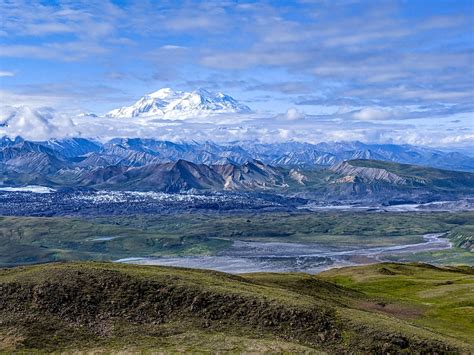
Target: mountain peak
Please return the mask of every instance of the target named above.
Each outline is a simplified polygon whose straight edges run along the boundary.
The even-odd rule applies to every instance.
[[[130,106],[110,111],[106,116],[116,118],[131,118],[136,117],[140,118],[185,119],[199,117],[205,117],[217,114],[224,114],[233,113],[238,114],[251,112],[250,108],[240,103],[230,96],[220,92],[216,93],[200,88],[191,92],[176,91],[170,88],[162,88],[143,97],[134,104]]]
[[[195,90],[192,92],[197,94],[206,96],[211,94],[212,93],[207,90],[203,88],[199,88]],[[219,94],[221,93],[217,93],[215,94]]]
[[[174,91],[173,89],[169,88],[163,88],[156,91],[145,96],[147,97],[155,99],[164,99],[176,96],[177,95],[182,94],[182,91]]]

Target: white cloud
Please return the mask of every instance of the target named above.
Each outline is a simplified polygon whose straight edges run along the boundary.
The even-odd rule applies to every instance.
[[[293,121],[302,120],[306,117],[306,114],[303,112],[295,108],[289,108],[286,113],[278,115],[276,117],[277,120]]]
[[[28,95],[15,93],[8,91],[0,90],[0,102],[4,104],[17,106],[26,105],[32,107],[53,106],[58,104],[59,102],[58,98],[51,97],[43,94],[33,95]]]
[[[6,45],[0,46],[0,57],[8,57],[21,58],[25,57],[29,58],[50,59],[54,59],[64,61],[76,61],[94,55],[98,56],[106,53],[110,50],[92,41],[71,41],[62,43],[58,42],[42,44],[43,45]]]
[[[166,50],[179,50],[188,49],[184,46],[174,45],[164,45],[160,48]]]
[[[383,109],[372,107],[367,107],[353,113],[353,118],[364,121],[373,121],[389,119],[389,118],[393,117],[393,113]]]
[[[14,137],[19,136],[29,139],[36,140],[42,140],[54,137],[61,138],[74,134],[74,126],[71,120],[65,116],[59,114],[51,108],[43,108],[35,109],[25,106],[16,107],[8,106],[4,106],[0,108],[0,135],[5,135]]]
[[[53,23],[36,23],[28,24],[23,30],[25,33],[37,36],[53,34],[70,33],[76,32],[74,28],[63,23],[57,23],[51,22]]]
[[[4,135],[11,137],[22,136],[27,139],[36,140],[43,140],[51,138],[76,137],[97,138],[103,140],[119,137],[137,137],[176,141],[187,141],[191,140],[204,141],[208,140],[223,143],[234,141],[253,141],[267,143],[293,141],[316,143],[326,141],[360,141],[370,143],[380,143],[409,144],[444,147],[464,147],[472,145],[474,136],[471,131],[445,132],[433,129],[424,130],[412,125],[408,125],[367,122],[347,122],[347,125],[341,127],[340,123],[322,119],[315,120],[299,119],[279,120],[269,117],[250,116],[244,121],[234,121],[231,116],[227,121],[219,116],[216,120],[194,121],[180,121],[121,119],[101,117],[71,117],[57,112],[50,108],[9,107],[0,107],[0,137]]]
[[[15,75],[15,73],[10,71],[0,71],[0,77],[14,77]]]

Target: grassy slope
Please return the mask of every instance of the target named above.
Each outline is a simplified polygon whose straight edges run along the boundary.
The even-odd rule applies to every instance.
[[[293,242],[316,242],[330,247],[355,246],[387,246],[422,242],[421,235],[425,233],[452,231],[451,236],[456,239],[456,246],[467,246],[462,241],[472,239],[474,213],[377,213],[345,212],[303,213],[249,213],[237,215],[195,214],[167,215],[123,216],[83,220],[76,218],[0,217],[0,265],[13,265],[64,260],[112,260],[120,258],[156,255],[209,255],[228,247],[233,240]],[[416,254],[413,260],[434,261],[454,263],[459,262],[474,264],[473,254],[466,249],[457,248],[453,250],[420,255]],[[93,240],[102,237],[115,237],[111,240]]]
[[[451,268],[441,268],[428,265],[402,264],[382,264],[329,270],[318,276],[323,279],[362,292],[367,295],[381,300],[380,304],[386,304],[383,308],[387,309],[393,303],[403,304],[404,306],[413,310],[410,316],[412,323],[432,330],[436,332],[458,338],[470,343],[474,347],[474,267],[465,267],[464,272],[460,272],[461,269]]]
[[[460,350],[472,349],[467,328],[464,333],[453,324],[469,322],[468,312],[456,312],[456,319],[444,317],[447,312],[430,312],[443,307],[452,307],[449,298],[438,297],[435,307],[425,304],[419,312],[419,301],[407,302],[401,293],[394,294],[384,307],[380,306],[380,297],[387,298],[386,291],[368,288],[367,294],[359,291],[360,287],[355,284],[354,289],[339,286],[325,279],[335,280],[339,283],[350,283],[350,278],[341,269],[340,274],[325,274],[323,278],[301,274],[260,274],[234,276],[216,272],[151,266],[137,266],[102,263],[71,263],[67,264],[50,264],[0,270],[0,349],[7,352],[95,350],[110,351],[124,350],[131,351],[151,350],[174,351],[273,351],[299,352],[319,350],[339,353],[343,351],[372,352],[406,352]],[[445,294],[452,287],[463,298],[464,306],[472,305],[472,293],[467,293],[474,282],[474,276],[463,269],[443,270],[429,269],[429,277],[441,284]],[[426,283],[424,266],[406,266],[412,271],[412,280],[407,287],[423,287]],[[393,275],[377,272],[379,284],[393,279]],[[446,323],[447,331],[438,333],[437,320]],[[377,270],[368,269],[369,278]],[[453,284],[446,283],[446,279],[455,280]],[[348,269],[351,273],[364,269]],[[385,265],[391,269],[399,266]],[[428,321],[422,320],[428,314]]]

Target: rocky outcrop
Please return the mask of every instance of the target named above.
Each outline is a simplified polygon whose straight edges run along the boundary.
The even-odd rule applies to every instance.
[[[298,183],[302,185],[305,185],[305,183],[308,179],[305,175],[298,170],[292,169],[291,169],[289,173],[289,177]]]
[[[225,191],[226,190],[259,189],[281,187],[285,186],[284,179],[281,173],[269,166],[262,163],[262,162],[254,160],[239,166],[234,164],[218,165],[213,166],[213,169],[219,173],[225,181],[224,186]]]

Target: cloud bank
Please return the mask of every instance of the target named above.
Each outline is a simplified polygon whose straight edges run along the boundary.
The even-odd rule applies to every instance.
[[[53,109],[48,107],[33,109],[27,106],[14,107],[8,106],[0,107],[0,135],[13,137],[20,136],[27,139],[36,140],[45,140],[51,138],[63,138],[72,135],[76,135],[80,133],[75,129],[74,123],[67,116],[59,114]]]
[[[79,137],[99,139],[105,141],[118,137],[132,137],[149,138],[179,142],[184,141],[213,141],[219,143],[238,141],[252,141],[266,143],[295,141],[313,143],[328,141],[360,141],[370,143],[388,143],[422,145],[436,147],[465,147],[474,144],[474,134],[464,131],[452,132],[448,135],[435,130],[429,130],[422,132],[415,126],[407,124],[387,123],[381,124],[361,120],[353,123],[349,129],[339,120],[327,119],[327,117],[305,115],[298,111],[291,110],[276,116],[263,117],[257,114],[235,115],[234,114],[209,116],[205,120],[201,117],[175,121],[158,119],[149,119],[96,117],[84,115],[71,117],[57,112],[50,108],[32,109],[26,106],[16,107],[0,107],[0,136],[14,137],[19,136],[33,140],[44,140],[54,138]]]

